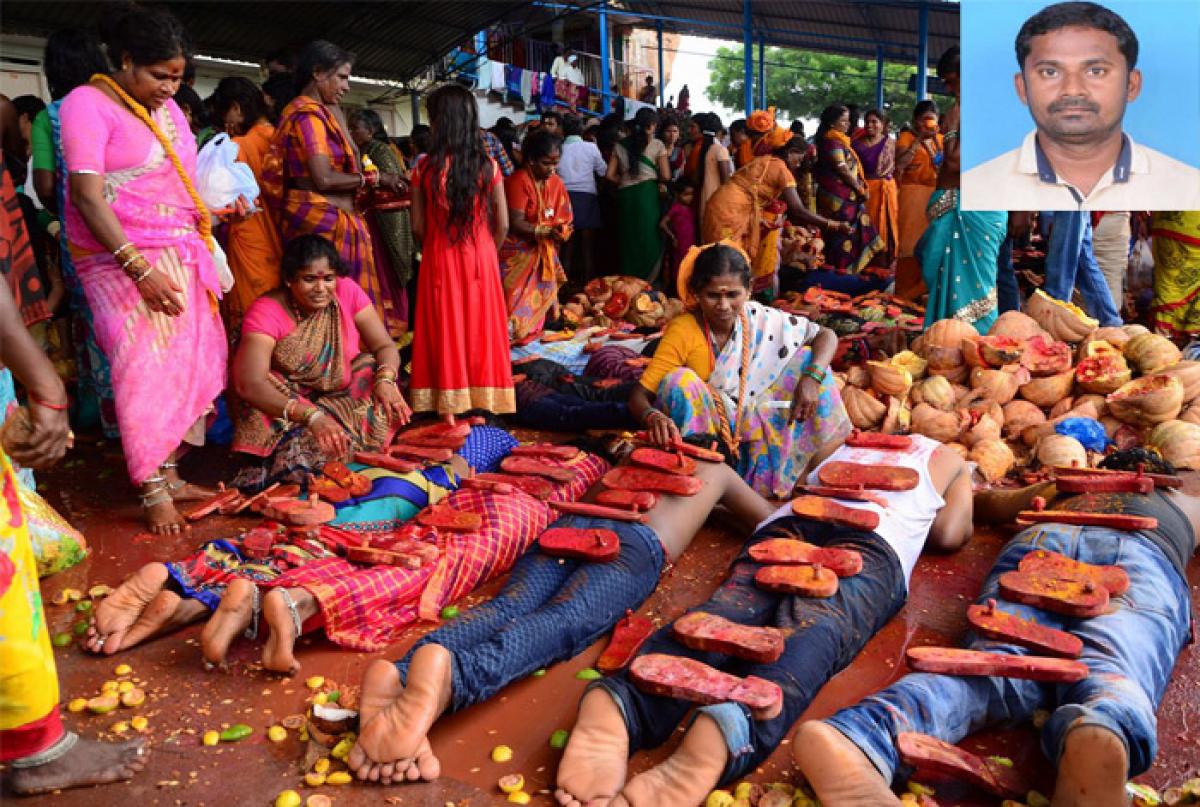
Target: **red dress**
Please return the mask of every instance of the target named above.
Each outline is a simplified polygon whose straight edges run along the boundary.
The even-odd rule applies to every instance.
[[[502,285],[496,244],[492,238],[487,209],[491,189],[503,179],[499,170],[493,163],[493,177],[477,209],[470,229],[457,244],[450,239],[449,211],[442,188],[430,188],[428,163],[423,159],[414,176],[414,185],[424,201],[425,223],[418,287],[409,400],[414,410],[456,414],[477,408],[500,414],[516,411],[507,330],[507,311]]]

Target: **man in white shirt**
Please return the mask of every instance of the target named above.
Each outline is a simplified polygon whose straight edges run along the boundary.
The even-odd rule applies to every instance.
[[[1105,7],[1089,2],[1065,2],[1049,6],[1028,19],[1016,37],[1016,51],[1020,72],[1014,77],[1018,98],[1028,106],[1037,128],[1026,136],[1022,145],[962,174],[962,208],[966,210],[1200,210],[1200,170],[1135,142],[1121,127],[1126,106],[1140,96],[1143,74],[1137,69],[1138,39],[1125,20]]]
[[[603,225],[596,181],[597,175],[603,176],[608,168],[597,145],[582,138],[583,124],[579,116],[567,115],[563,121],[563,130],[566,136],[562,149],[558,172],[568,192],[574,217],[574,234],[566,245],[562,256],[565,270],[572,280],[588,280],[593,277],[594,247],[594,235]]]

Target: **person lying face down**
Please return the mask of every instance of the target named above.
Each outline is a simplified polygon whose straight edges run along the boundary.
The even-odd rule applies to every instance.
[[[655,588],[665,564],[680,557],[718,502],[748,526],[769,517],[772,505],[752,491],[730,466],[700,461],[695,475],[703,485],[693,496],[662,495],[643,524],[592,517],[564,516],[550,526],[612,530],[620,539],[620,556],[605,564],[553,557],[533,548],[518,560],[505,587],[492,599],[421,639],[401,661],[376,660],[367,669],[363,678],[358,741],[346,762],[360,779],[386,783],[435,779],[441,771],[427,737],[436,720],[446,711],[456,711],[492,697],[505,686],[555,662],[577,655],[611,629],[628,610],[637,609]],[[583,498],[587,501],[603,489],[599,484]]]
[[[728,702],[700,708],[676,752],[662,764],[626,782],[627,759],[632,752],[664,743],[691,708],[684,700],[644,693],[626,671],[594,684],[585,695],[558,772],[556,799],[564,807],[598,804],[698,806],[716,785],[741,777],[771,753],[827,680],[851,662],[865,644],[904,604],[911,572],[924,546],[951,552],[964,545],[972,533],[971,482],[962,458],[936,441],[914,434],[911,447],[903,451],[840,447],[807,478],[814,485],[824,464],[836,461],[898,466],[915,470],[920,478],[915,489],[901,492],[874,491],[886,504],[840,501],[844,506],[879,514],[879,526],[871,532],[796,516],[787,504],[762,523],[744,546],[724,584],[697,611],[755,628],[770,627],[784,632],[784,648],[777,662],[754,664],[732,656],[686,648],[666,625],[646,643],[641,652],[686,657],[742,678],[752,675],[778,685],[783,693],[782,710],[757,720],[745,706]],[[834,596],[820,600],[765,591],[755,586],[755,574],[763,565],[752,559],[751,549],[771,539],[801,539],[817,546],[851,549],[862,555],[862,571],[842,579]]]
[[[1126,780],[1147,770],[1157,754],[1156,713],[1177,658],[1189,638],[1190,600],[1184,569],[1197,546],[1200,500],[1173,490],[1158,489],[1149,494],[1083,494],[1053,505],[1055,509],[1152,516],[1159,521],[1156,530],[1132,532],[1103,527],[1042,523],[1022,531],[1002,549],[976,602],[997,601],[1004,612],[1072,633],[1082,641],[1082,660],[1091,675],[1078,683],[1050,686],[1032,681],[998,677],[963,677],[915,673],[827,720],[802,723],[793,739],[793,757],[823,804],[858,807],[900,804],[889,788],[901,764],[895,741],[901,732],[922,733],[952,744],[991,725],[1023,723],[1041,708],[1052,714],[1041,730],[1041,749],[1058,764],[1053,807],[1122,807],[1128,804]],[[1129,578],[1128,592],[1110,599],[1107,612],[1089,619],[1066,617],[1033,607],[1000,600],[998,579],[1035,549],[1054,551],[1085,563],[1120,566]],[[1038,494],[1052,500],[1058,494],[1052,484],[996,495],[980,494],[979,510],[992,520],[1011,519]],[[970,634],[963,645],[969,649],[1023,655],[1034,652],[1014,644]],[[1111,467],[1131,469],[1146,456],[1122,451],[1104,461]],[[1151,467],[1152,471],[1171,473],[1170,467]]]

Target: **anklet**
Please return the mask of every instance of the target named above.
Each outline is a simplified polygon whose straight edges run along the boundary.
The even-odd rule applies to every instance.
[[[299,615],[297,607],[289,592],[285,589],[281,588],[279,590],[286,606],[288,609],[292,619],[295,631],[295,640],[299,640],[302,634],[302,621]]]
[[[252,612],[251,623],[244,633],[245,638],[251,640],[256,640],[258,636],[261,609],[260,602],[260,593],[257,584],[253,589]]]
[[[48,748],[36,754],[12,761],[10,764],[13,769],[27,769],[42,766],[56,761],[71,751],[79,741],[79,736],[73,732],[67,731],[59,740]]]

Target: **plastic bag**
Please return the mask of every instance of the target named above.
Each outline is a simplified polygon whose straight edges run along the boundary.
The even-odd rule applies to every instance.
[[[196,170],[197,188],[204,203],[213,211],[225,209],[233,205],[240,195],[249,202],[253,203],[259,196],[259,187],[250,166],[237,160],[239,147],[223,133],[212,138],[199,152]]]
[[[18,483],[17,492],[27,524],[39,577],[45,577],[64,570],[81,562],[87,555],[88,547],[83,535],[73,527],[48,503],[36,491],[22,483]]]
[[[1134,293],[1153,286],[1153,277],[1154,263],[1150,241],[1143,238],[1137,240],[1133,247],[1129,261],[1128,285],[1130,292]]]
[[[1064,419],[1055,426],[1055,431],[1059,434],[1074,438],[1088,451],[1100,453],[1104,451],[1110,441],[1105,432],[1103,425],[1094,419],[1082,417]]]

